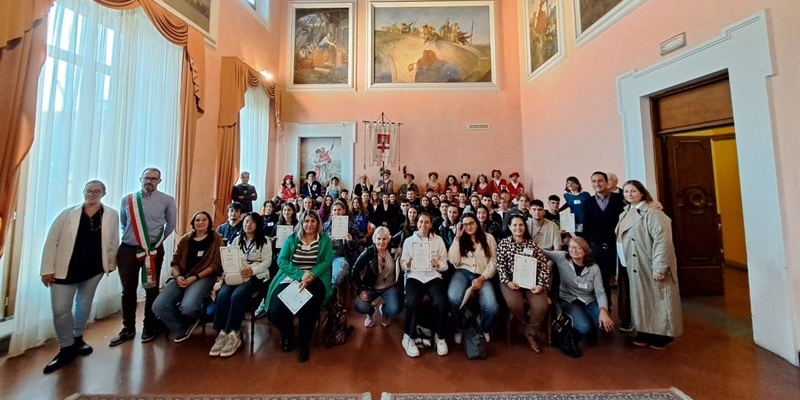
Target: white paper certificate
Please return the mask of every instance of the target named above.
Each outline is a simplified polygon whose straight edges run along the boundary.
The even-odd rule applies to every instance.
[[[286,240],[293,232],[293,227],[290,225],[277,225],[276,232],[276,248],[282,248],[282,247]]]
[[[242,267],[239,256],[239,247],[232,247],[221,247],[220,252],[225,282],[230,286],[238,285],[244,282],[244,280],[241,275]]]
[[[535,258],[517,254],[514,259],[513,278],[513,282],[522,288],[531,289],[536,286],[536,278],[537,274],[538,260]]]
[[[576,232],[575,214],[571,213],[562,213],[560,216],[560,225],[562,230],[572,233]]]
[[[225,274],[232,274],[234,273],[238,274],[241,270],[241,263],[239,257],[239,247],[234,247],[221,247],[220,252],[223,270]]]
[[[313,295],[306,289],[300,290],[299,284],[297,281],[293,281],[288,284],[286,288],[278,294],[278,298],[282,301],[293,314],[295,314],[302,308],[304,304],[310,300]]]
[[[331,216],[331,239],[346,239],[348,234],[349,218],[348,216]]]
[[[425,271],[429,271],[432,269],[431,260],[431,249],[430,242],[417,242],[412,244],[412,251],[411,270]]]

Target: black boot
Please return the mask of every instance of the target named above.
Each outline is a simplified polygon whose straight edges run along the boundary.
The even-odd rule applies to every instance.
[[[60,349],[58,354],[47,364],[43,371],[45,374],[53,372],[71,363],[78,355],[77,348],[74,344],[71,346]]]
[[[83,336],[76,336],[74,339],[74,346],[78,355],[85,356],[93,353],[93,349],[91,346],[84,342]]]

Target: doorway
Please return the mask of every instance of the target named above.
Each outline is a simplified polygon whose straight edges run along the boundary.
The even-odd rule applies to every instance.
[[[792,292],[787,269],[794,267],[787,263],[788,247],[783,233],[789,224],[782,213],[782,200],[779,188],[784,182],[779,175],[775,152],[778,145],[774,140],[768,84],[769,77],[773,74],[767,18],[763,11],[726,26],[717,37],[652,65],[633,70],[617,78],[619,110],[622,122],[626,177],[641,180],[648,188],[653,187],[657,197],[662,197],[658,189],[657,158],[654,149],[657,144],[653,130],[653,111],[650,99],[674,88],[712,76],[730,71],[730,91],[734,113],[747,253],[747,284],[750,294],[748,311],[752,313],[752,338],[759,345],[779,355],[794,365],[800,365],[798,334],[800,319]]]

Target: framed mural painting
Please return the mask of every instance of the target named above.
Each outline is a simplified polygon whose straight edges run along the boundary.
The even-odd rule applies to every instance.
[[[367,46],[367,89],[436,89],[497,88],[497,74],[495,66],[494,1],[400,1],[396,2],[369,2]]]
[[[635,8],[647,0],[573,0],[574,4],[574,11],[576,35],[576,47],[582,46],[619,20]]]
[[[219,7],[220,1],[204,0],[154,0],[160,5],[177,16],[196,29],[203,33],[206,38],[206,42],[212,46],[216,45],[218,22]]]
[[[563,0],[524,0],[523,24],[525,40],[525,54],[527,77],[529,81],[534,79],[565,58]]]
[[[291,174],[295,176],[295,183],[300,187],[308,171],[316,171],[317,179],[323,186],[327,186],[333,176],[337,176],[344,187],[352,188],[354,184],[354,158],[356,130],[356,122],[346,122],[334,124],[305,124],[287,121],[284,125],[284,152],[283,169],[277,175]]]
[[[354,31],[355,27],[354,4],[350,2],[321,2],[315,3],[297,2],[290,4],[289,19],[288,48],[290,52],[288,59],[287,89],[292,90],[331,90],[354,89]]]
[[[332,177],[339,177],[341,181],[342,171],[342,142],[341,137],[307,137],[300,139],[300,152],[299,156],[300,166],[300,170],[303,176],[309,171],[315,171],[318,181],[324,186],[328,186]]]

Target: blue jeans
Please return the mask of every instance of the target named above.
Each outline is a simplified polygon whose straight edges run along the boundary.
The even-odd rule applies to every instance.
[[[185,288],[180,288],[174,279],[169,280],[153,303],[153,312],[167,327],[174,335],[183,335],[188,329],[199,317],[201,310],[203,301],[210,293],[216,278],[213,276],[208,276],[197,281]]]
[[[338,287],[340,283],[344,280],[345,275],[349,268],[349,265],[345,257],[333,257],[332,267],[331,282],[333,287]]]
[[[216,297],[216,310],[214,320],[214,329],[217,331],[223,331],[227,332],[240,330],[246,309],[252,297],[263,285],[263,281],[255,277],[251,277],[247,282],[234,286],[230,286],[223,283]]]
[[[367,303],[360,298],[360,293],[356,298],[354,307],[356,312],[363,314],[373,314],[375,310],[372,304],[378,297],[383,297],[384,302],[382,311],[384,315],[391,316],[397,316],[401,311],[401,305],[397,289],[394,285],[382,290],[367,290],[368,298]]]
[[[597,334],[599,323],[599,316],[600,310],[597,302],[595,301],[587,305],[577,300],[575,302],[569,303],[561,300],[560,304],[562,311],[568,314],[572,319],[573,328],[583,336],[581,337],[586,337]]]
[[[102,273],[85,281],[72,284],[61,284],[55,283],[50,285],[51,301],[54,327],[58,338],[59,346],[65,348],[73,345],[75,337],[83,335],[91,311],[93,299],[98,285],[103,275]]]
[[[485,281],[480,290],[477,291],[480,307],[480,317],[481,315],[480,327],[483,332],[490,332],[499,309],[499,305],[496,298],[494,288],[490,281]],[[447,294],[454,311],[460,312],[459,308],[463,300],[466,289],[472,285],[472,281],[480,276],[468,270],[461,268],[457,268],[452,277],[449,284]]]

